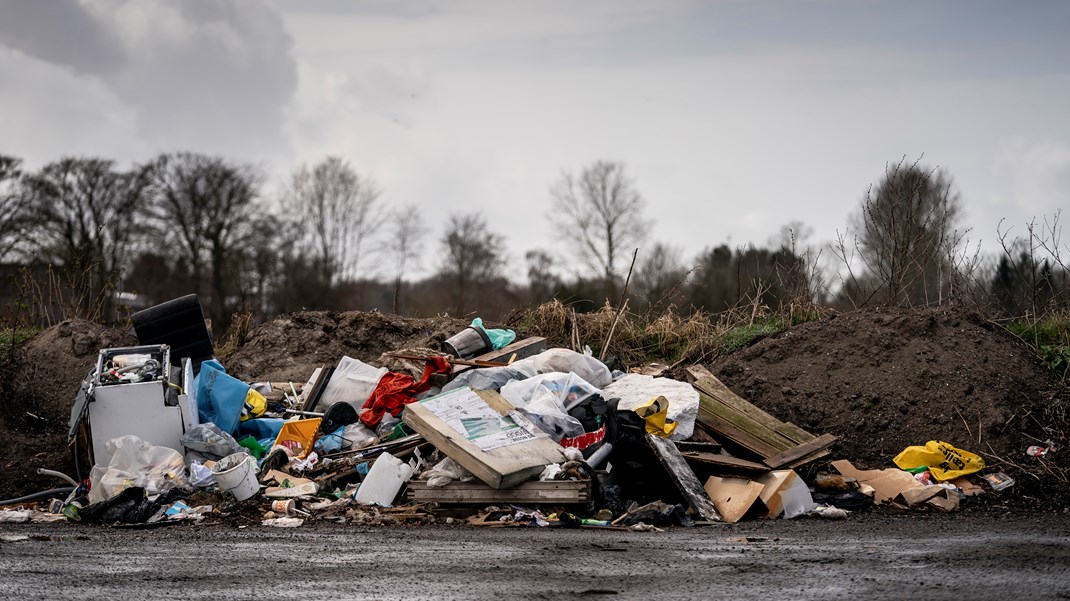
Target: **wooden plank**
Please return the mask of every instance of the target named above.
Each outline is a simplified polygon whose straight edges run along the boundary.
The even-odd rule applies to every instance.
[[[775,455],[789,448],[793,445],[782,437],[777,437],[774,432],[746,417],[712,400],[704,393],[700,393],[700,408],[697,419],[724,436],[742,446],[759,454],[764,458]]]
[[[753,472],[761,473],[769,471],[770,468],[762,463],[754,462],[723,454],[700,452],[688,452],[686,451],[681,453],[687,461],[701,464],[705,466],[710,466],[726,468],[736,471]]]
[[[789,439],[794,438],[796,434],[804,440],[790,440],[796,443],[805,442],[814,438],[814,436],[796,427],[785,431],[780,429],[785,423],[755,406],[733,392],[705,368],[699,365],[687,367],[685,372],[695,388],[709,396],[714,400],[750,418],[773,432],[778,432]]]
[[[835,436],[827,433],[821,436],[792,448],[772,457],[767,458],[762,462],[773,469],[777,469],[820,451],[825,450],[839,439]]]
[[[590,481],[532,481],[524,482],[514,488],[502,490],[493,489],[481,482],[452,482],[442,487],[429,487],[425,481],[410,481],[408,485],[407,498],[412,501],[432,501],[440,503],[479,504],[517,503],[522,504],[584,504],[590,499]]]
[[[500,489],[513,487],[540,473],[547,464],[565,462],[562,448],[546,434],[533,425],[524,417],[514,412],[513,417],[518,423],[527,423],[534,432],[535,439],[500,447],[485,451],[458,432],[426,406],[427,400],[408,404],[402,415],[403,422],[425,438],[437,448],[493,488]],[[494,391],[474,391],[479,398],[498,413],[504,416],[514,410],[514,406]],[[472,392],[469,388],[462,388],[445,394]]]
[[[709,521],[720,521],[720,517],[709,496],[703,488],[701,483],[672,441],[648,434],[646,438],[647,442],[668,474],[690,506],[690,511],[702,519]]]
[[[812,462],[831,454],[828,450],[821,450],[814,453],[803,457],[784,466],[783,467],[787,469],[794,469]]]
[[[777,454],[781,450],[769,446],[754,438],[744,431],[707,413],[700,411],[697,417],[697,423],[722,437],[763,458]]]
[[[715,443],[698,441],[694,441],[692,436],[692,440],[684,441],[675,441],[677,447],[682,453],[693,452],[712,453],[716,454],[721,452],[722,448],[719,443]]]
[[[784,422],[774,431],[790,439],[797,444],[808,442],[814,439],[814,435],[789,422]]]
[[[472,361],[502,362],[508,362],[515,353],[517,360],[529,357],[545,351],[547,347],[546,337],[536,336],[516,341],[500,349],[491,351],[473,358]],[[455,365],[451,373],[455,375],[471,368],[471,366]]]

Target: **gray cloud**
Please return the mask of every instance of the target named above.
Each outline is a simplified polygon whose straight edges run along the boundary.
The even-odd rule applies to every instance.
[[[251,0],[222,0],[210,2],[108,0],[86,3],[70,0],[40,2],[9,2],[0,7],[0,43],[70,71],[74,76],[103,83],[133,115],[140,143],[147,153],[178,148],[230,155],[239,158],[278,158],[286,153],[282,130],[286,110],[297,87],[297,66],[292,54],[292,42],[273,6]]]
[[[117,39],[80,4],[74,1],[36,1],[4,0],[0,5],[0,44],[51,63],[68,67],[79,73],[99,73],[113,71],[125,64],[125,53]]]

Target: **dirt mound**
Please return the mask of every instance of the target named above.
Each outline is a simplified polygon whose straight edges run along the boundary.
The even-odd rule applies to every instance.
[[[29,412],[45,420],[50,424],[66,428],[69,420],[71,401],[85,375],[94,367],[100,349],[136,345],[136,338],[131,330],[111,328],[83,320],[68,320],[44,331],[26,343],[18,353],[9,389],[6,395],[17,413]],[[9,411],[7,417],[13,417]]]
[[[738,394],[783,420],[790,421],[815,433],[832,433],[842,438],[833,454],[872,467],[889,467],[892,458],[905,447],[937,438],[983,455],[990,466],[1008,472],[1027,485],[1017,489],[1024,494],[1065,486],[1052,479],[1037,479],[1023,472],[1039,466],[1024,454],[1025,448],[1048,438],[1064,444],[1067,430],[1066,408],[1070,405],[1070,393],[1020,340],[976,315],[936,308],[870,310],[850,313],[800,325],[715,361],[709,368]]]
[[[242,346],[223,360],[228,372],[245,381],[305,381],[318,366],[335,366],[343,355],[376,364],[381,353],[408,348],[430,348],[439,350],[443,341],[469,325],[469,321],[447,317],[427,318],[408,318],[376,312],[337,312],[315,311],[287,314],[256,327]]]
[[[830,432],[842,437],[833,454],[869,467],[889,467],[891,458],[906,446],[937,438],[983,454],[990,465],[1012,474],[1024,484],[1011,490],[1019,498],[1039,498],[1054,481],[1027,475],[1030,464],[1023,452],[1028,445],[1050,438],[1065,446],[1070,392],[1036,360],[1028,346],[977,316],[938,309],[918,310],[874,310],[841,315],[795,327],[714,362],[709,368],[735,391],[777,417],[818,433]],[[94,364],[98,349],[137,344],[131,332],[73,320],[51,328],[27,343],[1,382],[3,411],[0,415],[0,436],[17,441],[19,450],[0,459],[0,496],[13,496],[55,486],[60,483],[33,473],[38,466],[74,472],[65,441],[70,405],[81,379]],[[255,328],[241,347],[221,359],[231,373],[242,380],[304,381],[318,365],[334,365],[344,354],[375,364],[382,352],[413,347],[441,348],[441,342],[469,324],[456,318],[413,319],[373,312],[304,312],[284,315]],[[1054,460],[1066,474],[1065,453],[1056,453]],[[1058,501],[1066,506],[1066,493]]]
[[[127,346],[137,344],[132,331],[107,327],[84,320],[68,320],[46,330],[29,341],[20,349],[13,364],[4,366],[5,375],[1,380],[3,410],[0,414],[0,438],[18,442],[0,461],[0,493],[4,498],[62,485],[62,481],[40,476],[35,472],[38,467],[57,469],[73,475],[73,462],[66,443],[66,438],[72,401],[83,378],[95,365],[100,348]]]

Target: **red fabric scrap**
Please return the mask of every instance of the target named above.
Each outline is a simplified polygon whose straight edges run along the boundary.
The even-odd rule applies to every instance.
[[[382,378],[363,406],[364,410],[360,416],[360,421],[369,427],[373,428],[379,424],[384,414],[388,412],[395,417],[400,414],[404,405],[416,401],[416,395],[430,388],[430,380],[432,375],[438,373],[444,373],[450,369],[450,365],[446,358],[437,356],[427,358],[424,370],[419,381],[406,374],[391,372],[386,373]]]

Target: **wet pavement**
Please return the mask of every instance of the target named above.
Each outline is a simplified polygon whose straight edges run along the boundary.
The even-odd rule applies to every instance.
[[[457,526],[363,527],[333,524],[308,525],[295,529],[211,525],[132,529],[55,524],[0,524],[0,599],[106,598],[111,599],[378,599],[719,599],[1018,599],[1029,600],[1070,598],[1070,514],[1008,515],[990,512],[970,515],[855,515],[844,522],[811,518],[669,530],[663,533],[523,528],[499,529]]]

